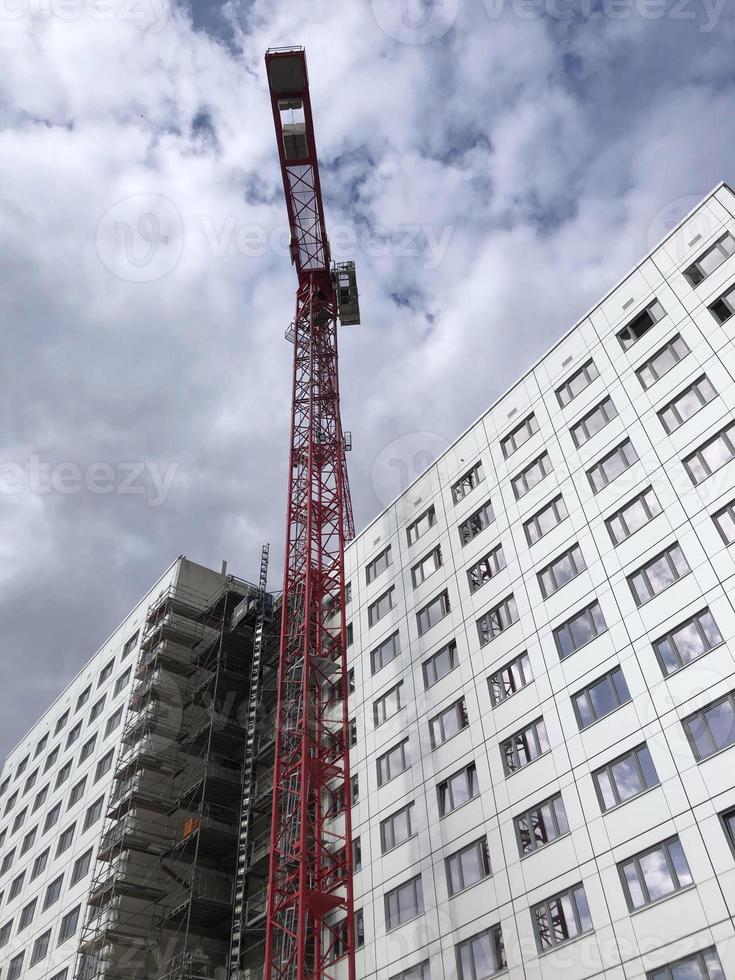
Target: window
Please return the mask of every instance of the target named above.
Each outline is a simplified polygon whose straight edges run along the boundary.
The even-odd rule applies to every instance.
[[[388,590],[381,595],[372,603],[368,606],[368,622],[370,627],[373,626],[394,607],[394,595],[395,587],[391,586]]]
[[[14,899],[21,892],[25,877],[25,871],[22,871],[12,882],[8,894],[8,902]]]
[[[455,668],[457,664],[457,649],[456,642],[452,640],[427,659],[422,666],[425,690],[430,688]]]
[[[416,614],[418,632],[420,636],[427,632],[429,629],[442,619],[450,612],[450,607],[448,591],[444,590],[420,610]]]
[[[99,717],[102,712],[104,708],[106,697],[104,694],[93,706],[90,713],[89,724],[91,724]]]
[[[587,471],[588,479],[594,494],[598,493],[637,461],[638,457],[634,447],[629,439],[626,439]]]
[[[32,881],[45,870],[48,860],[50,849],[48,848],[43,852],[37,856],[32,867],[30,879]]]
[[[548,454],[544,452],[532,462],[511,480],[511,484],[516,500],[520,499],[547,476],[551,472],[552,468]]]
[[[36,783],[39,771],[40,770],[36,769],[29,775],[25,783],[23,790],[23,796],[25,796],[29,791]]]
[[[708,307],[719,323],[722,324],[731,318],[735,310],[735,286],[732,286]]]
[[[478,535],[487,527],[494,522],[495,518],[494,512],[491,501],[489,499],[479,508],[458,526],[459,535],[462,545],[466,545]]]
[[[452,496],[455,504],[461,500],[474,488],[485,480],[482,462],[477,463],[458,480],[452,487]]]
[[[586,569],[586,564],[578,544],[574,545],[555,559],[538,573],[537,576],[543,597],[548,598]]]
[[[528,685],[533,680],[528,653],[524,651],[487,679],[493,708],[506,700],[519,690]]]
[[[39,741],[36,746],[34,753],[34,759],[38,757],[45,748],[48,742],[49,734],[48,731]]]
[[[456,735],[469,725],[464,697],[460,699],[441,712],[429,721],[429,729],[432,748],[436,748]]]
[[[99,687],[107,681],[111,675],[114,668],[115,663],[114,658],[107,663],[100,673],[97,686]]]
[[[485,980],[506,968],[507,964],[502,934],[501,927],[496,925],[457,944],[455,948],[457,965],[457,974],[458,980]]]
[[[117,697],[126,687],[129,681],[131,674],[131,668],[129,667],[117,680],[114,687],[113,695],[113,699]]]
[[[732,745],[735,740],[735,704],[734,695],[732,692],[712,703],[700,711],[696,712],[684,719],[683,725],[695,757],[698,761],[702,761],[720,750]]]
[[[646,980],[726,980],[716,950],[714,946],[691,955],[646,973]]]
[[[75,712],[77,712],[86,704],[89,699],[91,691],[91,686],[88,686],[79,696],[77,700],[75,708]]]
[[[10,938],[12,932],[13,920],[11,919],[0,928],[0,948],[4,948],[7,944]]]
[[[17,814],[14,821],[12,826],[11,833],[12,834],[16,833],[24,823],[27,813],[27,808],[24,808]]]
[[[381,755],[377,760],[378,785],[382,786],[407,769],[410,765],[408,745],[408,738]]]
[[[28,926],[33,920],[35,913],[37,903],[37,899],[34,899],[23,908],[19,919],[18,930],[19,932]]]
[[[87,875],[91,864],[92,848],[90,848],[81,856],[76,860],[73,866],[70,882],[70,887],[74,885]]]
[[[137,644],[139,633],[137,630],[134,635],[128,639],[124,645],[122,653],[121,659],[125,659],[135,648]]]
[[[679,545],[675,543],[627,578],[628,583],[637,606],[641,606],[691,571]]]
[[[430,965],[428,959],[422,963],[402,971],[389,979],[391,980],[431,980],[430,975]]]
[[[570,832],[561,794],[557,794],[533,807],[529,810],[514,818],[514,822],[520,857],[534,852]]]
[[[618,666],[613,670],[575,694],[572,699],[580,731],[614,711],[619,707],[631,700],[622,669]]]
[[[500,441],[504,458],[508,458],[538,431],[538,423],[534,414],[532,413]]]
[[[620,863],[618,868],[630,910],[641,908],[663,898],[692,884],[693,880],[683,849],[677,836],[655,847],[646,850]]]
[[[54,737],[64,728],[69,718],[69,711],[68,709],[58,718],[54,731]]]
[[[33,947],[30,964],[32,966],[44,959],[47,955],[50,943],[51,934],[51,930],[49,929],[36,940]]]
[[[478,795],[479,789],[475,763],[472,762],[439,784],[437,788],[440,816],[444,816],[460,807]]]
[[[77,906],[62,918],[58,936],[57,945],[61,944],[76,933],[80,911],[80,906]]]
[[[69,732],[67,738],[66,744],[66,748],[68,748],[76,741],[80,734],[82,729],[82,723],[80,720]]]
[[[727,231],[710,247],[704,252],[683,272],[692,287],[696,287],[710,274],[714,271],[731,255],[735,252],[735,238]]]
[[[5,874],[9,869],[12,865],[15,854],[15,849],[13,849],[4,856],[2,863],[0,866],[0,875]]]
[[[481,645],[485,645],[494,639],[519,619],[514,595],[510,595],[485,613],[477,622],[478,633]]]
[[[501,743],[501,750],[506,776],[510,775],[520,769],[533,762],[549,749],[548,739],[543,719],[540,718],[528,726],[513,735]]]
[[[96,741],[96,733],[83,745],[80,755],[79,762],[81,764],[91,755],[94,749]]]
[[[63,878],[63,874],[57,877],[53,882],[49,884],[46,890],[43,907],[44,911],[56,902],[60,896],[62,887]]]
[[[71,772],[72,767],[72,763],[70,759],[58,772],[54,788],[57,789],[67,780]]]
[[[663,346],[636,370],[636,374],[643,388],[648,389],[686,356],[691,352],[679,334],[677,333]]]
[[[401,702],[401,690],[404,683],[401,681],[374,702],[373,707],[374,723],[376,727],[382,724],[398,712],[403,706]]]
[[[716,391],[704,373],[662,408],[657,414],[666,432],[670,434],[676,430],[708,403],[716,397]]]
[[[604,812],[638,795],[648,789],[659,784],[659,779],[647,746],[643,744],[614,759],[593,773],[593,780],[602,812]]]
[[[413,587],[416,588],[420,585],[434,572],[442,566],[442,558],[441,547],[437,546],[431,552],[415,565],[412,567],[411,572]]]
[[[4,812],[6,816],[13,808],[18,798],[18,791],[16,790],[7,800]]]
[[[51,976],[50,980],[67,980],[68,968],[64,968],[64,969],[60,971],[52,977]]]
[[[650,521],[661,512],[661,507],[653,488],[649,486],[625,504],[618,510],[605,520],[606,526],[613,544],[617,546]]]
[[[73,787],[70,796],[68,806],[67,808],[70,809],[81,799],[84,793],[87,777],[85,776]]]
[[[430,528],[436,523],[436,517],[435,508],[432,504],[430,507],[407,527],[407,539],[409,546],[414,543]]]
[[[414,802],[411,802],[380,822],[381,850],[383,854],[393,849],[415,835],[414,820]]]
[[[349,746],[353,747],[357,744],[358,740],[358,734],[357,721],[356,717],[349,720]]]
[[[665,311],[658,300],[654,299],[648,306],[631,320],[617,335],[623,349],[627,350],[632,346],[665,315]]]
[[[47,814],[44,824],[43,833],[45,833],[55,825],[58,820],[61,810],[61,803],[57,803]]]
[[[98,761],[96,768],[94,781],[97,782],[111,769],[114,753],[114,749],[110,749],[103,758]]]
[[[543,507],[530,518],[524,522],[524,529],[529,546],[533,544],[564,520],[568,515],[562,496],[558,495]]]
[[[422,884],[421,876],[419,875],[386,893],[384,898],[385,906],[386,928],[391,930],[423,913],[424,907]]]
[[[599,603],[596,601],[577,613],[570,619],[554,629],[553,633],[560,659],[564,659],[569,656],[604,632],[607,628]]]
[[[102,813],[104,798],[101,797],[91,805],[90,805],[86,812],[82,832],[86,832],[90,827],[100,819]]]
[[[377,647],[370,652],[372,674],[376,673],[390,662],[396,658],[400,652],[400,640],[399,633],[396,631]]]
[[[449,893],[450,897],[455,895],[490,875],[491,871],[488,847],[486,837],[482,837],[451,855],[445,859],[445,866]]]
[[[7,776],[0,786],[0,798],[5,793],[11,781],[11,777]]]
[[[121,705],[108,719],[105,727],[104,734],[105,739],[118,727],[122,719],[124,707]]]
[[[57,857],[66,851],[70,847],[74,837],[75,829],[75,824],[71,824],[67,829],[63,831],[59,838],[56,854]]]
[[[735,500],[733,500],[712,515],[713,521],[725,544],[729,546],[735,542]]]
[[[610,397],[606,397],[569,429],[577,449],[582,446],[618,414],[613,402]]]
[[[17,980],[21,977],[25,951],[23,951],[10,960],[8,971],[7,980]]]
[[[735,455],[735,446],[733,434],[735,423],[731,423],[704,443],[693,453],[683,459],[683,464],[693,484],[697,485],[729,462]]]
[[[680,624],[664,636],[654,642],[653,647],[664,675],[670,674],[696,659],[724,641],[709,609],[705,609]]]
[[[470,592],[472,593],[476,591],[502,569],[506,567],[506,562],[502,546],[499,544],[492,549],[489,553],[467,570]]]
[[[21,856],[26,853],[33,845],[37,833],[38,827],[35,827],[27,833],[23,839],[20,851]]]
[[[593,381],[600,375],[592,359],[590,359],[570,376],[561,386],[556,389],[556,394],[560,407],[565,407]]]
[[[532,918],[539,952],[550,949],[591,930],[593,926],[583,885],[579,884],[540,903],[532,908]]]
[[[43,804],[47,798],[49,789],[49,785],[47,783],[36,795],[32,808],[32,813],[35,813]]]
[[[391,546],[389,545],[366,565],[366,580],[367,584],[371,584],[377,577],[391,565]]]

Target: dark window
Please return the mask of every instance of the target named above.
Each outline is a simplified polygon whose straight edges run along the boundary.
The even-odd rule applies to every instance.
[[[12,933],[13,920],[12,919],[4,923],[0,930],[0,948],[4,948],[7,944]]]
[[[87,778],[86,776],[74,785],[70,794],[68,805],[68,810],[72,807],[82,798],[86,783]]]
[[[401,681],[375,701],[373,704],[374,723],[376,727],[382,724],[403,708],[401,697],[401,689],[404,683]]]
[[[570,376],[561,386],[556,389],[556,396],[561,407],[565,407],[593,381],[600,375],[593,360],[590,359]]]
[[[540,903],[532,908],[532,915],[538,948],[540,952],[557,946],[579,935],[592,930],[593,926],[583,885],[579,884]]]
[[[42,806],[48,796],[49,786],[47,783],[36,795],[31,812],[34,813]]]
[[[720,750],[732,745],[735,741],[735,695],[731,692],[701,710],[690,715],[682,722],[696,760],[702,761]]]
[[[539,483],[552,471],[552,466],[548,455],[545,451],[511,480],[511,484],[516,500],[519,500]]]
[[[524,522],[524,528],[528,544],[532,545],[564,520],[568,515],[562,496],[558,495],[548,503],[529,519]]]
[[[652,903],[692,884],[693,880],[683,849],[677,836],[654,847],[641,852],[617,865],[630,910],[637,909]]]
[[[391,546],[389,545],[366,565],[366,578],[367,584],[371,584],[377,577],[391,565]]]
[[[487,527],[494,522],[495,518],[494,512],[491,501],[488,500],[470,516],[459,524],[458,528],[460,540],[463,545],[467,544],[477,536]]]
[[[416,614],[418,634],[422,635],[447,615],[450,611],[450,607],[448,591],[444,590],[420,610]]]
[[[725,976],[716,950],[713,946],[653,970],[646,974],[646,980],[725,980]]]
[[[34,899],[24,907],[19,918],[18,930],[19,932],[32,923],[34,917],[37,903],[37,899]]]
[[[643,744],[621,755],[593,773],[593,779],[601,809],[604,812],[638,795],[648,789],[659,784],[659,779],[647,746]]]
[[[111,675],[114,668],[114,663],[115,663],[114,659],[107,663],[100,673],[98,681],[98,687],[102,685]]]
[[[44,834],[55,825],[58,820],[61,810],[61,803],[57,803],[46,815],[43,831]]]
[[[503,454],[506,459],[510,456],[534,435],[538,430],[538,423],[533,413],[531,413],[507,435],[501,441],[501,447]]]
[[[75,711],[79,711],[86,703],[90,696],[91,690],[91,686],[88,686],[79,696],[76,703]]]
[[[399,655],[400,651],[400,640],[399,633],[396,631],[374,649],[370,653],[372,674],[376,673]]]
[[[735,542],[735,500],[730,502],[712,515],[712,518],[725,544],[729,546]]]
[[[691,352],[679,334],[677,333],[663,346],[636,370],[636,374],[643,388],[648,389],[686,356]]]
[[[36,940],[33,947],[30,964],[32,966],[41,961],[46,957],[49,948],[51,936],[51,930],[49,929]]]
[[[430,528],[436,523],[436,515],[434,506],[432,504],[428,509],[410,524],[407,528],[407,539],[409,546],[414,543]]]
[[[730,461],[735,455],[735,444],[733,434],[735,423],[731,423],[705,442],[693,453],[683,459],[683,464],[693,484],[698,485]]]
[[[57,857],[68,849],[71,845],[74,837],[75,829],[75,824],[71,824],[59,837],[56,853]]]
[[[613,419],[618,414],[611,397],[607,396],[569,429],[573,440],[578,449]]]
[[[494,708],[501,703],[527,685],[533,680],[528,653],[524,651],[503,667],[488,678],[489,689],[492,703]]]
[[[420,875],[387,892],[384,898],[385,906],[386,928],[391,930],[412,919],[424,912],[424,906],[421,876]]]
[[[106,695],[103,695],[93,706],[90,713],[89,724],[91,724],[99,717],[103,710],[106,698]]]
[[[442,566],[442,556],[441,547],[437,546],[411,569],[412,582],[414,589],[420,585],[434,572]]]
[[[561,794],[557,794],[533,807],[514,819],[514,823],[520,856],[532,853],[570,832]]]
[[[121,659],[125,659],[126,657],[130,655],[135,648],[137,644],[139,634],[138,630],[134,635],[127,640],[123,648]]]
[[[80,734],[82,729],[82,723],[80,720],[69,732],[67,738],[66,744],[66,748],[68,748],[76,741]]]
[[[46,733],[39,741],[36,746],[34,753],[34,759],[38,757],[45,748],[48,742],[49,734],[50,733]]]
[[[390,749],[377,759],[378,786],[382,786],[407,769],[410,765],[410,761],[408,745],[409,740],[407,738]]]
[[[58,758],[59,750],[59,746],[56,746],[49,754],[46,759],[44,765],[44,773],[48,771],[54,764]]]
[[[731,318],[735,312],[735,286],[732,286],[709,306],[710,310],[715,317],[718,323],[722,324]]]
[[[544,721],[540,718],[502,742],[501,747],[501,753],[506,774],[509,775],[531,763],[550,749]]]
[[[452,487],[452,496],[455,504],[465,497],[471,490],[485,480],[482,462],[478,462],[457,481]]]
[[[485,645],[494,639],[519,619],[514,595],[510,595],[492,608],[477,620],[478,633],[481,645]]]
[[[625,351],[633,345],[665,315],[665,311],[658,300],[654,299],[642,312],[638,314],[617,334],[619,342]]]
[[[415,835],[414,820],[414,802],[411,802],[380,822],[381,850],[383,854],[393,849]]]
[[[95,771],[95,777],[94,781],[97,782],[111,769],[114,755],[114,749],[110,749],[103,758],[98,761]]]
[[[634,447],[629,439],[625,439],[622,443],[606,455],[586,472],[594,495],[598,493],[637,461],[638,457]]]
[[[0,875],[5,874],[9,870],[12,865],[15,855],[15,849],[11,849],[4,857],[2,863],[0,866]]]
[[[664,675],[670,674],[696,659],[724,641],[709,609],[705,609],[675,627],[665,635],[654,642],[653,646]]]
[[[612,671],[595,681],[573,696],[572,700],[580,730],[585,728],[614,711],[623,704],[631,700],[629,691],[621,668],[617,667]]]
[[[496,546],[487,554],[467,570],[470,592],[475,592],[501,570],[506,567],[506,562],[502,546],[500,544]]]
[[[661,507],[653,488],[649,486],[625,504],[605,521],[611,539],[614,545],[618,545],[644,526],[661,512]]]
[[[85,814],[85,817],[82,832],[86,832],[89,828],[99,820],[102,814],[104,798],[100,797],[99,799],[89,806]]]
[[[504,970],[507,964],[501,928],[499,924],[491,928],[474,935],[456,945],[455,949],[456,953],[458,980],[485,980]]]
[[[74,935],[77,929],[80,911],[80,906],[78,906],[62,917],[57,944],[58,946]]]
[[[422,666],[425,690],[430,688],[455,668],[457,664],[457,649],[456,642],[452,640],[427,659]]]
[[[485,836],[462,848],[445,859],[445,866],[449,893],[450,897],[455,895],[490,875],[491,871],[487,840]]]
[[[50,851],[49,847],[43,852],[37,856],[32,867],[30,879],[32,881],[45,870],[47,864]]]
[[[429,729],[432,748],[436,748],[456,735],[469,725],[464,698],[461,698],[434,717],[429,722]]]
[[[735,238],[727,231],[711,246],[705,251],[683,272],[692,287],[696,287],[709,275],[714,271],[731,255],[735,252]]]
[[[716,391],[704,373],[657,412],[659,418],[666,432],[670,435],[703,407],[716,397]]]
[[[54,736],[58,734],[62,730],[66,724],[69,718],[69,711],[68,709],[58,718],[54,731]]]
[[[536,574],[538,579],[542,594],[546,599],[584,571],[587,567],[579,547],[577,543],[556,558],[548,565]]]
[[[108,718],[104,732],[104,738],[107,738],[119,725],[122,719],[124,709],[122,705]]]
[[[395,588],[392,586],[368,606],[368,622],[370,627],[373,626],[394,607],[394,594]]]
[[[7,980],[17,980],[21,977],[24,958],[25,956],[25,951],[23,951],[11,959],[8,968],[8,976]]]
[[[444,816],[460,807],[478,795],[479,789],[475,762],[472,762],[439,784],[437,788],[440,816]]]
[[[560,659],[564,659],[606,631],[606,624],[599,603],[595,601],[589,606],[581,610],[568,620],[554,629],[553,633]]]
[[[70,759],[58,772],[54,788],[57,789],[66,782],[71,772],[72,764]]]
[[[83,746],[80,754],[79,763],[81,764],[91,755],[94,750],[97,735],[95,733]]]
[[[641,606],[683,577],[691,570],[679,545],[675,543],[648,562],[641,568],[629,576],[627,580],[637,606]]]
[[[129,667],[116,681],[113,693],[113,698],[117,697],[126,687],[130,679],[132,669]]]
[[[21,856],[26,853],[33,846],[38,828],[36,826],[24,836],[20,851]]]
[[[12,882],[8,894],[8,903],[20,894],[23,886],[26,872],[22,871]]]
[[[419,964],[392,976],[389,980],[431,980],[430,975],[430,968],[429,961],[427,960]]]

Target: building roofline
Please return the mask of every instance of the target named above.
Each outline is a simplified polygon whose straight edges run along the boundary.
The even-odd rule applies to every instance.
[[[722,180],[695,205],[688,213],[681,218],[674,228],[664,236],[645,254],[641,260],[616,282],[613,286],[546,350],[537,358],[529,368],[495,398],[486,409],[457,436],[430,465],[417,476],[402,490],[367,524],[363,527],[347,545],[348,549],[406,494],[410,491],[413,486],[499,403],[519,384],[523,381],[595,311],[616,290],[667,241],[709,200],[723,187],[735,194],[734,190],[727,181]]]

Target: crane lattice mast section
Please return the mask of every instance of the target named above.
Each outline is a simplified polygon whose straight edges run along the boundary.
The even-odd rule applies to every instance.
[[[344,546],[353,529],[339,401],[337,324],[360,323],[354,263],[332,264],[326,235],[305,55],[303,48],[269,49],[266,64],[291,234],[291,254],[298,276],[295,318],[286,336],[294,343],[293,391],[286,546],[276,728],[276,746],[265,968],[266,980],[327,980],[337,975],[355,978],[355,943],[352,886],[351,803],[345,615]]]

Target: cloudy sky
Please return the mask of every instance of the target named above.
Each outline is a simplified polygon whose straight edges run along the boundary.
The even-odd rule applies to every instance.
[[[733,45],[735,0],[312,0],[193,0],[193,8],[163,0],[0,0],[0,585],[0,756],[4,755],[169,563],[181,553],[252,578],[263,540],[282,548],[291,347],[282,338],[293,308],[294,276],[286,254],[285,218],[262,56],[268,45],[306,44],[329,228],[335,257],[358,262],[363,326],[342,331],[343,415],[355,443],[350,461],[357,524],[363,525],[651,247],[667,228],[722,179],[735,180]]]

